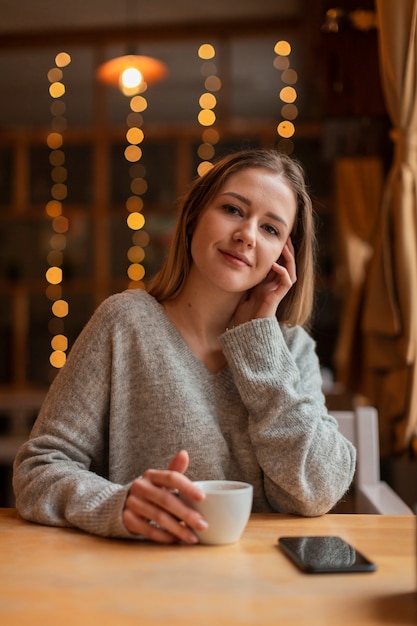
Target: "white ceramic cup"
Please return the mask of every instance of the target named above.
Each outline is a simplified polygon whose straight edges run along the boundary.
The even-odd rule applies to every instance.
[[[240,538],[246,526],[251,512],[253,497],[253,486],[244,482],[224,480],[208,480],[194,482],[207,495],[203,501],[196,501],[180,496],[187,505],[200,512],[209,525],[205,531],[195,531],[201,543],[215,545],[234,543]]]

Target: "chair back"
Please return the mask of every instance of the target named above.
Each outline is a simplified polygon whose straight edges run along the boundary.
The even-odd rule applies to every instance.
[[[340,432],[355,446],[357,453],[357,464],[354,484],[356,513],[398,514],[413,515],[412,511],[385,481],[381,481],[380,472],[378,413],[375,407],[358,405],[351,410],[338,410],[329,412],[337,420]]]

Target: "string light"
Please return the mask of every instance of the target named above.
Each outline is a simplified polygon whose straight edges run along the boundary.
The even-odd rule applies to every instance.
[[[217,103],[216,93],[221,89],[221,81],[217,74],[217,66],[213,60],[216,54],[215,48],[212,44],[206,43],[201,45],[198,50],[198,57],[203,60],[201,68],[201,72],[205,79],[204,86],[205,90],[201,95],[199,99],[200,110],[198,116],[198,122],[203,127],[202,136],[202,142],[197,149],[197,153],[200,160],[197,170],[198,175],[201,176],[213,166],[212,161],[215,155],[215,146],[219,140],[219,132],[213,127],[216,121],[216,115],[215,110]]]
[[[142,212],[144,205],[142,196],[146,193],[148,187],[146,179],[146,170],[141,161],[143,155],[141,145],[145,137],[143,130],[143,118],[142,113],[147,109],[147,101],[144,95],[146,88],[144,83],[141,93],[133,96],[130,101],[130,107],[131,111],[127,117],[127,126],[126,139],[128,144],[124,153],[125,159],[131,164],[129,169],[131,194],[126,201],[125,205],[128,212],[127,225],[132,232],[132,245],[126,254],[129,262],[127,273],[130,280],[128,288],[144,288],[145,269],[143,263],[145,256],[145,248],[150,238],[143,230],[145,223],[145,218]]]
[[[282,104],[280,112],[282,119],[277,126],[277,133],[280,138],[278,148],[283,152],[289,154],[294,151],[294,145],[292,138],[295,134],[296,130],[294,122],[298,116],[298,109],[295,103],[297,99],[296,85],[298,80],[298,76],[296,71],[290,67],[291,44],[283,39],[275,43],[274,49],[276,56],[274,60],[274,67],[281,72],[281,80],[284,85],[279,92],[279,97]]]
[[[66,129],[66,106],[62,98],[66,92],[63,68],[70,64],[71,58],[69,54],[64,51],[55,56],[55,67],[51,68],[47,74],[49,83],[49,93],[52,99],[51,108],[51,131],[48,135],[46,141],[50,150],[49,157],[51,168],[51,198],[45,206],[45,212],[51,220],[52,234],[50,241],[50,250],[47,257],[48,267],[45,276],[48,284],[46,288],[46,296],[52,302],[51,306],[52,318],[49,323],[48,327],[52,336],[51,343],[50,364],[57,369],[62,368],[66,361],[66,354],[68,347],[68,339],[64,333],[64,320],[68,314],[69,308],[68,302],[63,298],[62,292],[64,251],[66,246],[66,236],[69,226],[69,220],[62,214],[63,210],[62,203],[67,197],[67,170],[65,166],[65,153],[63,149],[63,133]]]

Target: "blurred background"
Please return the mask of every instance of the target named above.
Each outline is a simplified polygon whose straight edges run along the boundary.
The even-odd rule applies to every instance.
[[[345,390],[346,382],[340,374],[340,328],[346,293],[346,278],[343,267],[343,216],[338,207],[344,164],[363,160],[375,174],[376,195],[392,160],[389,120],[381,86],[378,53],[378,33],[373,0],[341,0],[335,4],[326,0],[212,0],[206,3],[189,0],[88,0],[59,3],[49,0],[0,0],[0,428],[9,447],[0,450],[4,474],[3,501],[7,501],[11,461],[19,438],[27,429],[50,382],[62,366],[74,340],[98,304],[111,293],[141,286],[160,266],[169,243],[176,212],[176,202],[191,180],[216,158],[232,150],[253,146],[277,147],[299,159],[304,166],[317,217],[319,248],[316,306],[311,329],[327,381]],[[103,63],[127,55],[150,57],[162,72],[124,94],[116,78],[114,85],[102,81]]]

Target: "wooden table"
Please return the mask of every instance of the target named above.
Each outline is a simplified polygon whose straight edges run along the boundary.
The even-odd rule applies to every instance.
[[[73,529],[50,528],[21,521],[14,509],[1,509],[0,517],[0,623],[5,626],[114,626],[163,624],[167,626],[232,626],[236,624],[249,626],[280,625],[333,626],[387,624],[406,626],[417,623],[416,562],[415,537],[417,519],[413,516],[331,515],[310,519],[279,515],[253,515],[241,540],[236,544],[225,546],[162,546],[148,543],[98,538]],[[319,575],[301,574],[277,547],[278,535],[338,534],[376,562],[378,569],[375,573]]]

